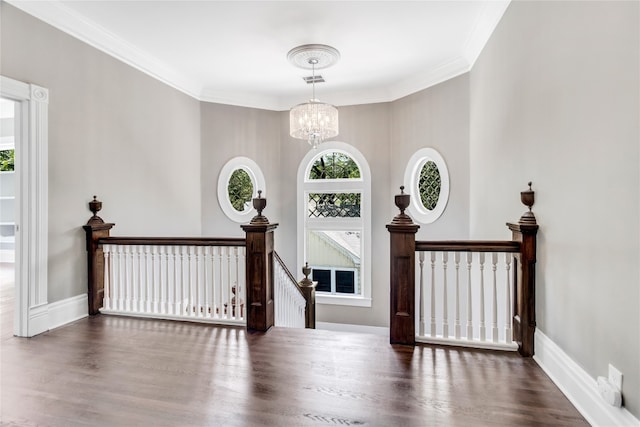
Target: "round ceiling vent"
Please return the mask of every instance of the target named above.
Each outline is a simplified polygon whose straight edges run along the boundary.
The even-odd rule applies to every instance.
[[[329,67],[335,64],[340,58],[340,54],[338,50],[330,46],[321,44],[306,44],[294,48],[289,51],[287,55],[288,60],[297,67],[304,69],[313,69],[317,70]]]

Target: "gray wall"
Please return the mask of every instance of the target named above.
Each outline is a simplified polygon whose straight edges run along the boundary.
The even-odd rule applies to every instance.
[[[281,166],[279,147],[280,141],[280,112],[202,102],[201,107],[201,119],[202,155],[200,161],[202,189],[202,231],[204,235],[216,237],[243,237],[244,233],[239,224],[227,218],[218,203],[217,190],[219,174],[222,167],[231,159],[238,156],[248,157],[257,163],[265,178],[266,190],[264,189],[268,204],[263,214],[273,222],[280,222],[281,190],[278,184]]]
[[[557,344],[592,376],[606,375],[609,362],[624,373],[623,393],[627,407],[636,417],[640,416],[640,233],[639,66],[639,2],[512,2],[471,72],[471,234],[473,238],[492,238],[502,233],[505,213],[515,220],[525,209],[519,202],[518,192],[532,179],[537,201],[533,209],[540,225],[537,276],[537,317],[539,329]]]
[[[105,203],[101,215],[106,221],[115,222],[114,235],[199,235],[201,230],[200,181],[200,103],[107,55],[6,4],[1,2],[0,73],[4,76],[49,88],[49,256],[48,269],[49,303],[86,293],[86,252],[82,227],[91,215],[87,205],[94,193]]]
[[[393,194],[398,193],[403,180],[407,164],[413,154],[421,148],[428,147],[436,149],[443,157],[449,170],[450,184],[450,192],[448,204],[441,217],[431,224],[422,224],[416,236],[417,239],[427,240],[450,239],[469,239],[469,75],[465,74],[391,103],[390,164]],[[392,208],[390,218],[398,213],[391,197],[386,204]]]

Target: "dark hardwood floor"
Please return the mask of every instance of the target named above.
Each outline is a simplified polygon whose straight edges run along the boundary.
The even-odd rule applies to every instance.
[[[243,329],[141,319],[97,316],[81,320],[30,339],[13,338],[4,327],[1,342],[1,421],[6,426],[480,426],[579,426],[588,424],[532,359],[523,359],[516,354],[427,346],[410,347],[389,345],[387,338],[373,335],[275,328],[264,334],[248,334]],[[3,306],[2,321],[6,319]]]

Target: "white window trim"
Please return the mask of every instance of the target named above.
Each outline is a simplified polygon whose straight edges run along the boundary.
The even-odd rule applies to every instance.
[[[236,169],[241,169],[247,172],[253,184],[253,198],[258,196],[258,190],[262,191],[262,198],[266,197],[266,185],[264,176],[260,168],[257,163],[246,157],[240,156],[231,159],[224,165],[219,174],[217,192],[219,205],[227,217],[233,221],[239,223],[244,223],[249,222],[256,213],[251,205],[247,207],[241,212],[237,211],[232,205],[229,199],[228,192],[228,184],[232,174]]]
[[[319,148],[308,152],[299,165],[297,177],[298,208],[297,219],[297,257],[298,271],[305,265],[306,235],[306,225],[311,229],[352,230],[361,232],[361,239],[362,249],[360,271],[361,289],[362,295],[341,295],[320,293],[316,294],[316,303],[338,305],[366,307],[371,307],[371,173],[368,163],[362,153],[347,143],[336,141],[322,143]],[[308,218],[307,213],[307,203],[308,193],[325,191],[334,192],[361,192],[361,218],[330,218],[326,219]],[[309,173],[314,160],[327,151],[341,152],[352,158],[360,169],[361,178],[357,179],[341,180],[337,179],[323,180],[308,180]]]
[[[442,214],[447,206],[450,188],[448,168],[444,159],[439,152],[432,148],[422,148],[415,153],[408,162],[404,177],[404,185],[411,197],[411,201],[408,209],[410,214],[415,221],[424,224],[428,224],[437,220]],[[419,181],[421,171],[426,162],[431,160],[435,163],[440,174],[441,182],[440,194],[436,205],[433,210],[428,210],[422,203],[419,191]]]

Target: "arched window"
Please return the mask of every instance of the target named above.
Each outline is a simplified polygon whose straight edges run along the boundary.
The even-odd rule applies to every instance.
[[[317,303],[363,306],[371,306],[370,272],[371,198],[370,169],[363,155],[349,144],[332,141],[321,144],[321,149],[310,151],[301,162],[298,172],[298,262],[300,267],[307,261],[312,269],[312,280],[317,281],[316,298]]]

